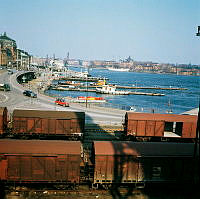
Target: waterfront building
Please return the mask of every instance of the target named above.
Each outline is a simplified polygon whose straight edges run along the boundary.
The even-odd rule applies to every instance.
[[[50,59],[49,63],[49,67],[52,68],[56,69],[57,70],[62,70],[64,67],[64,61],[61,59]]]
[[[16,64],[16,68],[19,69],[19,68],[25,70],[29,70],[31,60],[31,56],[27,53],[29,52],[25,52],[24,50],[17,49],[17,55]]]
[[[88,67],[91,66],[91,61],[82,61],[81,65],[84,67]]]
[[[78,66],[80,65],[80,60],[73,59],[70,59],[66,60],[65,64],[67,65]]]
[[[16,64],[17,54],[17,48],[16,41],[10,38],[6,35],[6,33],[5,31],[3,35],[0,35],[0,65],[2,66],[6,66],[10,67]]]
[[[40,57],[32,56],[31,59],[31,65],[36,66],[44,66],[49,64],[49,58]]]
[[[6,32],[5,31],[3,35],[0,35],[0,65],[14,68],[15,67],[18,69],[22,69],[27,70],[29,69],[31,57],[28,53],[23,50],[17,48],[17,46],[16,41],[12,39],[7,36]]]

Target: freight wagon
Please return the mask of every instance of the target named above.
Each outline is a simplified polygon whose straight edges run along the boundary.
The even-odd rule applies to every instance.
[[[124,129],[125,138],[127,139],[136,140],[140,139],[145,140],[145,139],[154,140],[159,140],[163,139],[174,140],[178,141],[186,139],[195,139],[196,137],[197,120],[197,116],[191,115],[182,115],[168,114],[146,113],[133,113],[127,112],[125,116]]]
[[[193,183],[195,178],[198,174],[197,170],[198,168],[196,160],[194,157],[195,144],[191,143],[178,143],[156,142],[147,142],[117,141],[113,142],[103,141],[95,141],[94,144],[94,170],[93,185],[94,187],[103,186],[104,188],[108,188],[112,185],[118,185],[116,186],[124,185],[131,186],[136,185],[143,186],[148,183],[174,183],[178,184]],[[196,152],[195,157],[199,156]]]
[[[192,183],[199,181],[198,170],[198,166],[199,150],[194,143],[139,142],[123,141],[95,141],[90,149],[90,157],[84,150],[83,144],[78,141],[63,141],[41,140],[12,140],[2,139],[0,142],[0,182],[2,185],[9,184],[24,184],[29,185],[33,183],[42,183],[52,185],[62,185],[65,187],[76,187],[80,184],[90,185],[94,188],[102,187],[107,189],[112,186],[125,186],[144,185],[147,183],[160,183],[181,184]]]
[[[71,139],[80,139],[83,135],[85,123],[85,113],[83,112],[60,111],[53,111],[25,110],[17,110],[17,109],[13,111],[12,122],[12,132],[14,136],[18,136],[19,137],[23,136],[34,137],[49,137],[56,138],[63,137]]]
[[[80,183],[81,159],[81,143],[78,141],[62,141],[40,140],[10,140],[2,139],[0,142],[0,181],[7,183],[47,183],[58,184],[62,183],[64,185],[66,184],[72,187],[74,187]]]

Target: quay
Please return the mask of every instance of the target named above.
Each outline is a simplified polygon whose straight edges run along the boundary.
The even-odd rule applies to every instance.
[[[85,88],[87,89],[76,88],[72,88],[58,87],[54,87],[50,88],[53,90],[64,91],[71,91],[86,92],[96,92],[96,90],[94,89],[89,89]],[[165,96],[165,94],[157,93],[153,93],[137,92],[129,92],[129,95],[140,95],[155,96]]]

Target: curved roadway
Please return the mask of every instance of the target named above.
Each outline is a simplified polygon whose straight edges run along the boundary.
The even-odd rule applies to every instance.
[[[125,111],[115,109],[105,108],[96,107],[96,108],[92,107],[88,108],[81,106],[78,104],[70,104],[70,107],[63,107],[55,105],[54,100],[54,98],[42,94],[38,94],[38,97],[33,99],[25,96],[24,97],[22,93],[26,88],[19,84],[16,80],[16,78],[19,73],[19,72],[12,75],[10,75],[6,72],[0,74],[0,83],[9,83],[11,87],[11,91],[8,92],[0,91],[0,106],[3,106],[8,108],[9,113],[12,113],[13,109],[29,109],[46,110],[50,110],[73,111],[84,111],[86,114],[86,123],[91,123],[109,125],[121,125],[124,118],[125,112]]]

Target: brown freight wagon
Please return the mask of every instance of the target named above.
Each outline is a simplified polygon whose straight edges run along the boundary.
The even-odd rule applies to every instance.
[[[8,182],[33,183],[59,183],[75,185],[80,183],[80,174],[81,152],[81,143],[78,141],[62,141],[40,140],[11,140],[5,139],[0,141],[0,181],[10,183]]]
[[[125,135],[129,137],[147,137],[151,138],[156,137],[163,137],[184,138],[195,138],[196,136],[197,118],[197,116],[191,115],[184,115],[168,114],[146,113],[131,113],[127,112],[125,116],[125,120],[124,127]]]
[[[3,135],[7,129],[8,121],[8,117],[7,119],[8,113],[7,108],[5,107],[0,107],[0,135]]]
[[[197,171],[198,167],[195,163],[194,158],[194,143],[178,143],[156,142],[147,142],[117,141],[110,142],[100,141],[95,141],[94,144],[95,162],[93,187],[94,186],[98,187],[100,185],[104,187],[108,187],[112,184],[123,185],[128,185],[132,184],[137,185],[143,185],[146,183],[189,183],[193,182],[195,174],[197,176]]]
[[[85,120],[85,113],[83,112],[60,111],[53,111],[25,110],[17,110],[17,109],[13,111],[13,134],[18,135],[23,135],[21,134],[32,136],[48,136],[57,137],[62,136],[70,138],[81,138],[83,134],[84,130]]]

